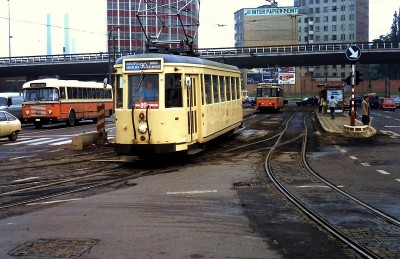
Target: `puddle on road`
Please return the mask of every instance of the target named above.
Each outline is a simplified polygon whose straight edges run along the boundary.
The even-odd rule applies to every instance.
[[[265,136],[270,133],[270,131],[262,130],[256,130],[250,129],[248,130],[243,130],[238,134],[236,138],[242,140],[243,140],[251,138],[257,138]]]

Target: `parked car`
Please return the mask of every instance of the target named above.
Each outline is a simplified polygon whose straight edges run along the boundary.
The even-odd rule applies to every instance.
[[[21,130],[21,122],[13,115],[5,111],[0,111],[0,138],[7,137],[10,139],[8,140],[14,141],[18,138],[18,134]]]
[[[349,97],[345,97],[343,101],[343,110],[350,110],[351,100],[351,98]]]
[[[22,105],[23,97],[20,93],[16,92],[7,92],[3,93],[0,93],[0,110],[2,111],[6,111],[10,113],[19,119],[22,119]]]
[[[396,108],[396,104],[394,100],[394,98],[385,98],[381,99],[381,100],[379,104],[379,109],[382,110],[389,109],[394,111]]]
[[[295,103],[299,106],[305,106],[309,105],[314,106],[315,104],[315,98],[313,97],[306,97],[303,100],[299,101],[298,101]]]
[[[396,105],[396,107],[400,107],[400,98],[396,98],[395,96],[395,100],[394,98]]]

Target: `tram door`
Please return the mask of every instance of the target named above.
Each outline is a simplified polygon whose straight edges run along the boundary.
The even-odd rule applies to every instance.
[[[188,141],[192,141],[197,140],[198,136],[197,134],[198,132],[197,115],[198,117],[197,102],[197,98],[196,93],[197,95],[198,82],[197,78],[193,75],[187,75],[185,80],[187,91],[187,102],[188,132]]]

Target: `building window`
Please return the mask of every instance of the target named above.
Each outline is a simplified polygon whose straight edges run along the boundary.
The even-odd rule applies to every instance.
[[[346,17],[345,19],[346,15],[341,15],[341,21],[346,21]]]
[[[328,26],[324,26],[324,30],[325,32],[328,31]]]
[[[335,41],[337,40],[337,35],[332,35],[332,40]]]
[[[337,30],[336,25],[332,25],[332,31],[336,31]]]
[[[335,22],[337,21],[337,16],[332,16],[332,21]]]
[[[320,42],[320,36],[316,35],[315,38],[315,40],[316,42]]]
[[[318,7],[315,8],[315,13],[320,13],[320,8]]]
[[[350,14],[349,16],[349,20],[354,20],[354,14]]]
[[[324,8],[324,13],[328,13],[328,7],[326,5]]]
[[[316,32],[320,32],[320,26],[315,26],[315,30]]]
[[[328,22],[329,18],[328,20],[328,16],[324,16],[324,22]]]
[[[309,4],[313,4],[314,1],[313,0],[309,0]]]
[[[341,34],[341,40],[344,41],[345,41],[345,34]]]
[[[318,23],[320,22],[320,17],[315,17],[315,22]]]
[[[329,41],[329,39],[328,35],[324,35],[324,40],[325,42]]]
[[[341,5],[341,10],[342,12],[346,11],[346,6],[345,5]]]

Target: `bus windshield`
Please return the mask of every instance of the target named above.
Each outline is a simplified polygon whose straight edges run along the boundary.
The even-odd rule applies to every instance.
[[[129,104],[129,108],[133,108],[132,107],[134,103],[136,108],[147,108],[141,104],[147,104],[154,107],[152,108],[158,108],[159,95],[158,74],[140,74],[138,75],[132,75],[128,76],[128,88]]]
[[[32,88],[28,89],[24,89],[23,96],[24,94],[24,100],[27,101],[57,101],[59,98],[58,89],[56,88]]]

